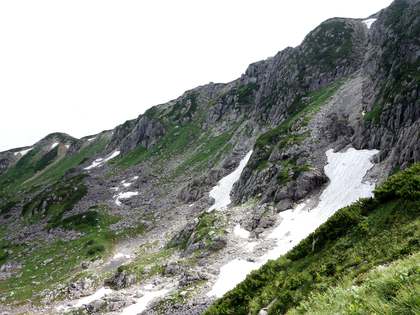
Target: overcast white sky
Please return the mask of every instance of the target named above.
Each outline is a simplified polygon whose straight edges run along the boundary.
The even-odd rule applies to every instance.
[[[269,57],[285,47],[298,45],[307,33],[327,18],[338,16],[347,17],[366,17],[390,4],[392,0],[259,0],[157,0],[141,1],[73,0],[69,1],[53,0],[5,0],[0,2],[0,151],[14,147],[30,145],[51,132],[60,131],[79,137],[112,128],[128,119],[136,117],[150,107],[177,97],[186,90],[210,82],[228,82],[240,76],[249,63]]]

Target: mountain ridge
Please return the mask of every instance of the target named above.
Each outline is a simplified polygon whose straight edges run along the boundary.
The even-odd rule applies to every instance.
[[[347,238],[347,231],[362,231],[373,244],[383,231],[379,228],[368,234],[364,221],[375,227],[389,226],[377,219],[381,210],[400,219],[392,229],[396,230],[395,249],[406,251],[399,258],[417,251],[414,234],[404,237],[399,231],[410,232],[418,220],[418,168],[415,163],[420,162],[420,75],[420,1],[397,0],[387,8],[375,14],[376,21],[369,25],[362,19],[332,18],[322,23],[306,36],[301,45],[278,52],[275,56],[249,65],[242,77],[227,83],[211,83],[186,91],[178,98],[151,108],[144,113],[109,130],[79,139],[60,133],[51,134],[29,147],[17,148],[0,153],[0,298],[7,311],[52,314],[69,312],[103,314],[126,312],[137,307],[148,314],[202,314],[216,299],[209,295],[223,267],[232,261],[259,262],[277,243],[268,236],[287,222],[287,215],[304,206],[307,212],[314,211],[332,180],[326,172],[330,156],[344,156],[353,152],[369,152],[371,166],[363,175],[358,184],[385,182],[385,188],[377,188],[375,197],[340,210],[314,232],[326,231],[326,226],[338,231],[337,218],[349,218],[348,230],[325,241],[361,245],[356,237]],[[275,274],[269,268],[278,262],[270,262],[209,308],[209,314],[258,313],[265,308],[284,311],[304,300],[304,296],[279,297],[272,290],[276,280],[293,287],[293,280],[306,282],[308,275],[294,270],[290,281]],[[394,197],[392,209],[387,201],[376,202],[376,194],[385,189],[389,195],[403,193],[413,199],[409,206],[412,226],[399,211],[406,195]],[[255,291],[251,301],[236,305],[230,301],[242,300],[244,292],[251,299],[247,286],[258,274],[270,281]],[[335,285],[330,258],[326,254],[326,284]],[[316,246],[307,237],[289,253]],[[309,264],[313,255],[305,249],[306,254],[298,263]],[[223,181],[230,181],[217,195],[212,192]],[[143,302],[142,298],[160,297],[156,303]],[[350,245],[342,248],[344,256],[351,252]],[[375,265],[382,257],[368,257]],[[392,260],[394,256],[383,253],[384,260]],[[388,176],[401,170],[407,170],[396,177]],[[354,175],[350,171],[342,176]]]

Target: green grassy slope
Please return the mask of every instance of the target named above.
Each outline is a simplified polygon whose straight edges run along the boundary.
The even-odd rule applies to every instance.
[[[103,151],[109,141],[106,137],[102,137],[84,146],[79,150],[73,153],[59,156],[57,152],[58,147],[42,155],[40,148],[35,148],[22,157],[17,163],[0,176],[0,214],[7,213],[15,204],[24,199],[27,194],[32,194],[36,192],[41,192],[45,187],[53,185],[62,178],[70,170]]]
[[[252,273],[244,281],[209,308],[206,314],[258,314],[259,310],[270,305],[268,314],[284,314],[293,308],[294,312],[328,314],[329,310],[322,308],[328,298],[329,291],[336,286],[340,286],[345,279],[363,287],[369,287],[369,271],[378,266],[402,259],[418,252],[420,248],[420,163],[391,177],[381,186],[375,190],[375,198],[362,200],[340,210],[306,239],[286,255],[274,261],[270,261],[259,270]],[[389,288],[386,294],[409,301],[409,311],[399,314],[414,314],[420,303],[415,290],[409,288],[403,292],[397,287]],[[365,314],[373,312],[354,311],[351,303],[356,304],[355,309],[370,310],[364,299],[356,301],[342,298],[344,314]],[[377,303],[384,293],[379,292],[381,285],[377,284],[371,290],[375,291],[376,297],[372,292],[372,303]],[[418,288],[418,276],[411,279],[413,288]],[[410,261],[414,261],[413,265],[420,265],[419,256],[415,255]],[[311,310],[312,305],[322,307]],[[320,297],[320,301],[313,300]]]
[[[80,266],[81,262],[94,260],[108,255],[118,236],[108,227],[120,219],[110,215],[105,207],[99,206],[90,208],[83,216],[79,215],[72,216],[56,224],[65,229],[78,231],[83,233],[80,237],[69,240],[55,240],[51,242],[39,241],[35,244],[29,243],[17,244],[7,241],[1,236],[0,241],[0,264],[11,262],[19,262],[22,266],[10,277],[0,281],[0,297],[5,304],[11,303],[16,304],[24,303],[28,298],[34,303],[40,302],[43,290],[53,288],[59,284],[65,284],[83,276],[85,272]],[[0,236],[8,231],[0,226]]]
[[[420,253],[418,252],[410,256],[396,261],[388,266],[380,266],[367,273],[363,281],[358,281],[353,279],[343,280],[338,287],[331,288],[321,293],[316,293],[311,295],[295,308],[291,309],[287,314],[293,315],[304,314],[324,315],[347,314],[420,314]]]

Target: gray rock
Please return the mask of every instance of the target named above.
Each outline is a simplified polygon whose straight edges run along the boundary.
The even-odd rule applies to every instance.
[[[116,274],[109,279],[106,280],[105,283],[108,286],[116,290],[121,290],[119,289],[127,288],[136,283],[136,275],[132,274],[125,270],[120,271],[119,269]]]
[[[166,275],[173,276],[177,275],[181,273],[183,269],[179,264],[175,262],[171,262],[165,266],[164,273]]]
[[[292,208],[293,207],[293,203],[290,199],[286,198],[287,199],[282,199],[276,204],[276,208],[277,212],[281,212]]]

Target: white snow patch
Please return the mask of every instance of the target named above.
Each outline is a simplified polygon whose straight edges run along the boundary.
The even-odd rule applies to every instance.
[[[377,19],[375,18],[371,18],[369,19],[363,20],[362,22],[366,25],[368,29],[370,29],[372,25]]]
[[[131,257],[130,255],[121,253],[118,253],[114,255],[112,259],[114,260],[123,259],[130,259]]]
[[[33,149],[32,146],[31,148],[19,151],[14,153],[15,157],[16,156],[20,155],[22,157],[27,154],[27,153]]]
[[[222,266],[218,277],[211,290],[206,295],[210,297],[214,296],[217,297],[221,297],[227,292],[232,289],[238,284],[244,280],[248,274],[254,270],[259,268],[262,264],[258,262],[251,262],[241,259],[237,259],[237,258]]]
[[[210,291],[207,295],[212,296],[220,297],[239,283],[244,280],[247,274],[263,265],[270,259],[276,259],[290,250],[322,224],[332,215],[338,210],[354,202],[360,198],[371,197],[375,184],[362,181],[367,172],[373,165],[370,160],[379,151],[375,150],[356,150],[351,148],[344,152],[334,153],[332,149],[326,152],[328,163],[324,168],[326,174],[330,180],[328,185],[321,194],[318,205],[313,209],[307,208],[307,201],[298,205],[293,209],[282,212],[279,216],[282,220],[278,227],[273,230],[269,236],[277,241],[276,246],[255,262],[250,262],[240,259],[235,259],[222,266],[217,280]]]
[[[65,146],[68,150],[70,148],[70,144],[65,144]]]
[[[239,225],[241,224],[237,224],[234,228],[233,232],[235,236],[246,239],[250,237],[250,232],[244,229]]]
[[[59,144],[59,142],[56,142],[52,144],[50,148],[50,150],[51,150],[58,146]]]
[[[167,294],[170,290],[171,289],[165,288],[160,290],[154,291],[142,291],[140,292],[144,295],[142,297],[136,300],[136,303],[131,305],[127,307],[122,310],[121,315],[136,315],[142,313],[152,301]],[[148,289],[152,289],[149,286]]]
[[[109,288],[105,287],[102,287],[92,294],[79,299],[68,305],[59,305],[56,310],[64,311],[71,310],[69,309],[79,308],[83,306],[83,305],[87,305],[93,302],[94,301],[98,300],[105,296],[105,295],[110,293],[114,291],[113,290]]]
[[[135,176],[131,179],[134,181],[138,179],[139,177],[140,176]]]
[[[89,170],[93,168],[95,168],[101,166],[107,162],[108,161],[114,158],[120,154],[120,151],[117,150],[110,154],[108,157],[104,158],[99,158],[92,162],[92,164],[87,167],[83,168],[86,170]]]
[[[114,151],[111,155],[104,159],[104,162],[106,162],[114,158],[120,154],[120,151],[116,150],[118,151]]]
[[[91,137],[93,138],[88,138],[87,141],[90,142],[96,139],[96,137]]]
[[[128,199],[139,194],[138,192],[120,192],[116,197],[115,202],[117,206],[121,206],[121,199]]]
[[[252,149],[251,151],[247,153],[245,157],[241,160],[237,168],[233,172],[226,176],[221,179],[215,187],[213,187],[209,194],[215,201],[213,205],[208,209],[208,212],[212,211],[213,209],[222,210],[226,208],[231,202],[230,194],[233,186],[235,182],[239,179],[241,174],[247,163],[252,153]]]

